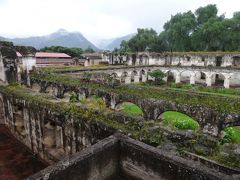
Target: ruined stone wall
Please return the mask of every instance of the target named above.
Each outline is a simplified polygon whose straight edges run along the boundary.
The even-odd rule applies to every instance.
[[[221,179],[225,180],[230,179],[234,180],[239,178],[239,172],[228,168],[219,169],[222,167],[217,165],[215,168],[211,168],[199,162],[197,163],[193,161],[184,159],[172,153],[161,150],[147,145],[143,143],[126,137],[121,135],[114,135],[103,140],[96,144],[69,158],[63,160],[54,165],[51,166],[28,178],[29,180],[34,179],[68,179],[66,178],[75,179],[84,179],[88,180],[93,179],[97,180],[116,179],[120,177],[123,179],[133,179],[144,180],[148,179],[157,180],[161,179],[166,180],[174,179],[179,180],[185,179],[208,180],[214,180]]]
[[[218,136],[222,130],[226,127],[231,126],[235,126],[240,125],[239,123],[240,115],[236,113],[227,113],[217,111],[217,110],[199,105],[193,105],[178,103],[170,101],[153,99],[145,99],[139,98],[135,96],[127,94],[122,94],[110,93],[103,90],[97,89],[99,90],[94,90],[90,88],[82,87],[69,87],[62,85],[54,83],[34,80],[32,83],[35,87],[38,85],[37,91],[46,92],[46,89],[51,90],[56,97],[60,98],[64,98],[65,93],[74,91],[75,93],[87,98],[93,95],[97,95],[98,97],[102,97],[108,107],[114,109],[119,104],[123,102],[130,102],[135,104],[139,106],[143,111],[145,120],[156,120],[161,118],[161,114],[167,111],[175,111],[183,113],[191,117],[197,121],[200,125],[201,129],[204,133],[210,134],[216,136]],[[191,96],[189,93],[189,98],[193,98],[195,96],[194,92]]]
[[[0,42],[0,77],[1,81],[9,83],[18,81],[17,80],[17,57],[15,48],[12,43],[6,42]]]
[[[120,59],[125,59],[127,60],[122,62],[129,65],[169,65],[190,66],[194,65],[197,66],[219,66],[223,67],[232,66],[238,66],[239,68],[239,63],[238,63],[240,55],[240,54],[235,53],[237,54],[220,53],[216,52],[216,53],[211,52],[211,53],[205,52],[207,53],[193,53],[195,52],[189,53],[165,53],[162,54],[160,53],[138,52],[140,53],[130,54],[103,54],[103,59],[109,61],[109,64],[118,64],[120,63]],[[137,60],[133,60],[132,56],[135,55]],[[125,58],[127,57],[132,57],[130,58]],[[113,62],[112,59],[112,55],[113,57]],[[219,61],[219,63],[216,62]]]
[[[34,153],[39,155],[43,159],[50,163],[52,163],[68,155],[73,154],[81,150],[114,133],[115,130],[98,123],[88,123],[87,121],[79,119],[75,119],[71,116],[59,113],[51,109],[50,107],[37,104],[36,102],[27,101],[10,95],[5,94],[1,94],[2,110],[3,114],[0,113],[1,116],[4,116],[4,120],[3,123],[10,129],[14,136],[28,147]]]

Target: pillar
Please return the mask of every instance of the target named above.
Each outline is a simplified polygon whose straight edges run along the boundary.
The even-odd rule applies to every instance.
[[[140,82],[139,81],[140,76],[136,75],[134,77],[134,83]]]
[[[147,76],[146,75],[142,75],[142,82],[146,82],[147,80]]]
[[[206,75],[206,82],[207,86],[211,87],[212,85],[212,77],[211,76],[213,75],[209,74],[211,75]]]
[[[224,87],[227,88],[231,87],[230,86],[230,75],[225,75],[224,83]]]
[[[125,79],[125,84],[127,84],[131,83],[131,77],[130,76],[126,76]]]
[[[179,71],[177,74],[176,72],[175,82],[176,84],[181,82],[181,77]]]
[[[193,85],[195,84],[195,74],[192,74],[190,77],[190,84]]]

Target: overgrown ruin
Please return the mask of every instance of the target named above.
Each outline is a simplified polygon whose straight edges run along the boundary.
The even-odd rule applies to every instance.
[[[161,70],[166,76],[163,80],[167,82],[172,80],[177,84],[188,83],[193,85],[199,83],[209,87],[213,85],[219,87],[219,81],[222,88],[238,87],[240,83],[240,78],[238,57],[240,53],[228,54],[179,54],[139,54],[132,56],[127,55],[121,58],[113,54],[103,55],[103,60],[114,64],[117,60],[112,59],[116,57],[121,61],[127,61],[128,66],[111,66],[88,68],[73,67],[57,68],[33,68],[29,71],[23,64],[19,64],[16,54],[17,51],[23,51],[24,47],[15,47],[11,44],[0,43],[0,56],[2,64],[0,94],[0,122],[10,130],[13,135],[33,153],[51,165],[26,179],[178,179],[240,179],[240,161],[239,144],[226,144],[222,143],[225,128],[230,127],[240,126],[239,97],[187,91],[179,91],[166,87],[145,86],[136,84],[155,80],[147,73],[156,70]],[[162,114],[168,111],[180,112],[193,118],[200,125],[198,130],[179,130],[163,125]],[[120,105],[125,102],[129,102],[138,106],[143,112],[143,116],[134,116],[118,110]],[[34,49],[30,47],[25,47],[23,58],[33,58]],[[96,96],[101,105],[96,103],[91,106],[83,102],[90,101]]]

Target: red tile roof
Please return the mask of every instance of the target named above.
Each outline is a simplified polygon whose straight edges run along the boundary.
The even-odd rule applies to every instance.
[[[72,57],[64,53],[59,53],[45,52],[37,52],[35,55],[36,58],[43,58],[41,57],[48,58],[70,58]]]

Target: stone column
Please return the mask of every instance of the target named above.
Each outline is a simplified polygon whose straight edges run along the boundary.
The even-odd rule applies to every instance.
[[[230,86],[230,75],[225,75],[224,83],[224,87],[227,88],[231,87]]]
[[[176,73],[175,82],[176,84],[181,82],[181,77],[179,72]]]
[[[193,85],[195,84],[195,74],[191,74],[190,79],[190,84]]]
[[[206,74],[206,82],[207,86],[211,87],[212,85],[212,74]]]
[[[134,77],[134,83],[140,82],[139,81],[140,76],[136,75]]]
[[[142,75],[142,82],[146,82],[147,80],[147,76],[146,75]]]
[[[131,78],[132,77],[128,76],[126,77],[125,78],[125,84],[127,84],[131,83]]]

